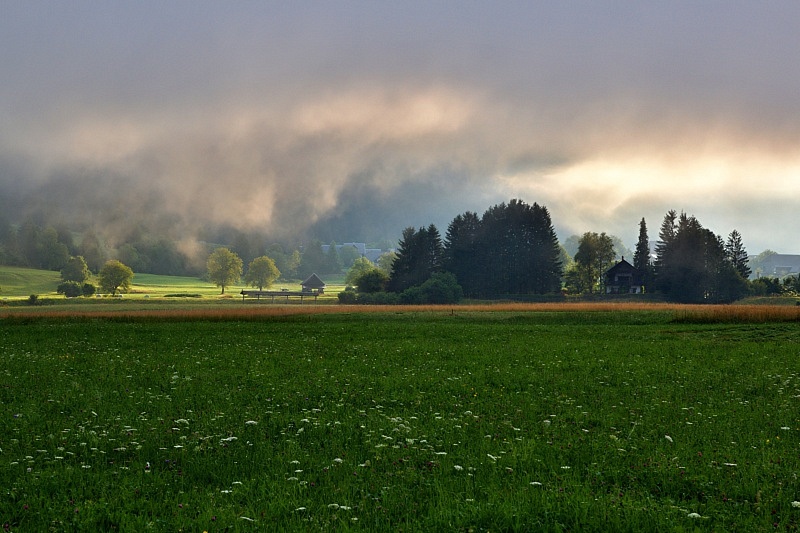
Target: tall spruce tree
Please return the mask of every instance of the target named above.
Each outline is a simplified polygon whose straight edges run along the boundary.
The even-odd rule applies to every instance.
[[[747,283],[739,274],[728,259],[723,240],[712,232],[702,226],[696,218],[682,213],[673,234],[666,242],[659,256],[659,267],[657,281],[657,288],[672,300],[689,303],[720,303],[731,302],[743,296],[747,290]],[[665,222],[671,217],[669,212]]]
[[[741,234],[735,228],[729,235],[725,245],[725,251],[728,259],[744,280],[748,279],[752,272],[749,266],[749,261],[747,252],[744,247]]]
[[[560,290],[561,276],[560,249],[547,208],[536,204],[530,205],[515,199],[507,203],[501,203],[486,210],[478,225],[475,217],[457,219],[452,226],[453,238],[448,238],[447,267],[454,265],[450,261],[457,257],[466,258],[464,254],[460,255],[455,243],[463,241],[455,239],[456,229],[468,226],[470,237],[475,236],[472,259],[467,262],[456,262],[462,277],[457,276],[466,294],[483,297],[493,297],[502,295],[543,294]],[[462,274],[470,271],[470,275]]]
[[[643,277],[643,283],[646,289],[649,284],[652,273],[652,265],[650,253],[650,249],[646,223],[645,219],[642,218],[639,225],[639,234],[633,258],[633,266],[641,272]]]
[[[454,275],[466,294],[472,296],[477,296],[478,283],[481,275],[479,260],[479,240],[481,228],[481,222],[479,216],[475,213],[470,211],[457,215],[449,225],[445,236],[443,269]]]
[[[432,223],[429,227],[416,230],[412,227],[408,227],[403,231],[396,258],[393,264],[393,270],[388,285],[388,290],[395,292],[401,292],[411,287],[420,285],[426,281],[435,273],[441,271],[443,258],[443,246],[439,231]]]

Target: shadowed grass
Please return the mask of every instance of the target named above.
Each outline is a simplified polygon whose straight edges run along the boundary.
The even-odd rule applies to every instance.
[[[547,307],[533,313],[527,308],[503,307],[503,311],[402,308],[384,312],[285,313],[238,316],[147,315],[15,316],[2,319],[3,341],[0,345],[0,484],[0,520],[14,530],[404,530],[545,531],[764,530],[797,528],[800,511],[791,504],[800,495],[797,398],[800,393],[795,324],[675,324],[671,312],[619,312],[587,307],[575,312]]]

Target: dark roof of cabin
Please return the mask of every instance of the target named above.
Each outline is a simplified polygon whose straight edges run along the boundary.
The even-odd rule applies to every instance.
[[[313,288],[323,288],[327,285],[314,273],[313,273],[304,281],[300,284],[304,287]]]
[[[617,270],[627,271],[634,272],[638,272],[638,269],[632,265],[626,260],[623,257],[620,261],[613,266],[609,268],[606,272],[607,275],[611,274]]]

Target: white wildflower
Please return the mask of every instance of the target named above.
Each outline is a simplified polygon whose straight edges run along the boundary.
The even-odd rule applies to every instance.
[[[791,504],[792,507],[795,508],[800,508],[800,501],[792,501]]]
[[[342,459],[338,457],[333,460],[334,463],[342,463],[343,461]]]
[[[454,465],[454,469],[457,471],[462,471],[463,469],[464,468],[460,465]]]
[[[701,518],[701,515],[695,512],[691,512],[693,513],[688,513],[687,517],[695,519],[700,518]]]
[[[257,425],[258,423],[257,421],[253,420],[249,420],[245,422],[245,425]]]
[[[531,484],[529,485],[538,486],[542,486],[542,483],[537,481],[533,481],[529,483]]]
[[[665,439],[671,443],[673,443],[674,442],[671,436],[667,435],[665,435]]]
[[[491,460],[496,461],[497,461],[498,457],[494,456],[490,454],[487,454],[487,455]]]
[[[330,504],[328,506],[329,509],[333,509],[335,510],[339,509],[340,506],[338,504],[334,503]]]

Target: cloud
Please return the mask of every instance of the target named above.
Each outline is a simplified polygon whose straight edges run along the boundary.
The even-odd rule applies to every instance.
[[[235,11],[215,3],[152,3],[62,6],[49,3],[13,4],[0,24],[1,67],[7,74],[0,96],[0,205],[19,214],[38,212],[121,231],[132,219],[156,224],[167,233],[193,234],[211,224],[263,230],[278,238],[294,239],[313,234],[343,240],[397,236],[403,227],[446,223],[463,210],[479,211],[512,197],[547,205],[561,234],[608,230],[633,244],[642,215],[655,232],[666,209],[686,209],[720,234],[736,226],[756,246],[788,251],[794,241],[789,226],[769,222],[798,209],[800,82],[791,54],[800,44],[793,22],[800,14],[798,3],[729,7],[725,4],[584,2],[548,5],[463,3],[455,10],[452,5],[412,1],[398,6],[352,1],[340,5],[248,4]]]

